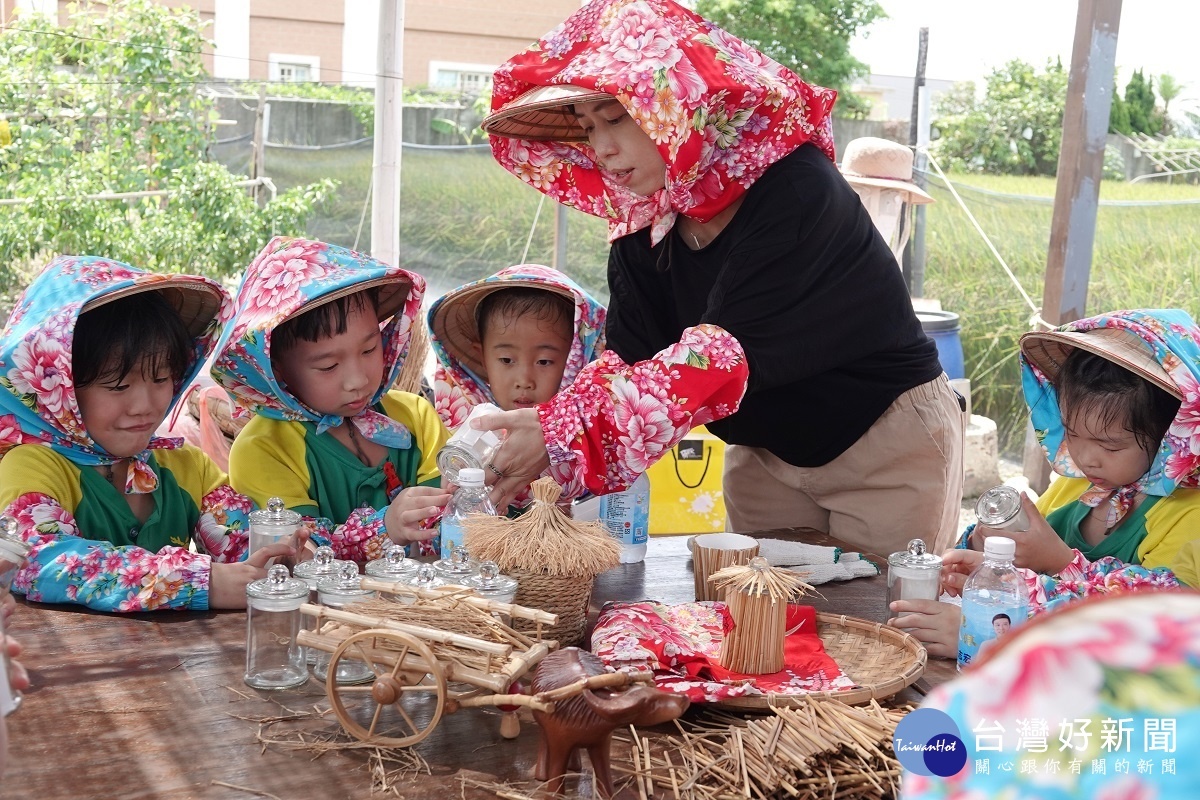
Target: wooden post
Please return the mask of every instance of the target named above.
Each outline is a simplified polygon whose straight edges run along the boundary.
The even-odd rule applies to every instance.
[[[385,264],[396,265],[399,261],[399,222],[403,62],[404,0],[380,0],[378,39],[378,75],[376,81],[372,191],[371,254]]]
[[[1112,96],[1122,0],[1079,0],[1063,127],[1041,315],[1049,324],[1056,325],[1084,317],[1096,225],[1100,184]],[[1040,492],[1048,485],[1049,467],[1031,432],[1027,430],[1024,467],[1032,488]]]
[[[919,30],[919,39],[918,58],[914,78],[912,104],[910,115],[909,146],[917,146],[920,138],[920,122],[921,92],[925,84],[925,75],[928,47],[928,28],[922,26]],[[915,242],[911,238],[902,255],[901,263],[902,271],[910,296],[917,297],[923,296],[923,261],[919,266],[916,262]]]
[[[260,87],[258,102],[256,110],[253,137],[253,151],[251,167],[251,179],[257,180],[265,174],[265,149],[267,104],[266,99],[267,89],[265,84]],[[260,199],[260,186],[255,186],[252,191],[256,202]]]
[[[556,270],[567,273],[568,218],[567,213],[567,207],[560,203],[555,203],[555,212],[554,247],[552,265]]]

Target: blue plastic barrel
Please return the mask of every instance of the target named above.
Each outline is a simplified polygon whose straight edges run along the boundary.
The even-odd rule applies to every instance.
[[[942,368],[950,379],[965,378],[964,356],[961,342],[959,317],[956,313],[944,311],[922,310],[916,312],[926,335],[934,341]]]

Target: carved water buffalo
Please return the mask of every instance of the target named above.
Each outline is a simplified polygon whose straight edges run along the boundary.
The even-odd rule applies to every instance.
[[[630,725],[655,725],[678,718],[688,708],[689,700],[681,695],[659,690],[642,682],[618,689],[586,689],[574,696],[556,702],[553,714],[535,710],[533,715],[540,728],[539,751],[535,774],[537,780],[546,782],[550,792],[559,793],[571,758],[582,748],[587,750],[599,790],[604,797],[611,797],[613,790],[609,762],[609,749],[613,730]],[[535,694],[567,686],[580,680],[608,673],[603,662],[593,654],[574,647],[554,652],[542,659],[533,675],[531,690]]]

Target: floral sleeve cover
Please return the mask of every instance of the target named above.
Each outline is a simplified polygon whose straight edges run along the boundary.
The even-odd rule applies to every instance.
[[[1125,563],[1112,557],[1106,557],[1090,563],[1079,550],[1074,550],[1074,558],[1070,564],[1053,577],[1024,569],[1020,570],[1026,581],[1033,613],[1039,614],[1074,600],[1097,595],[1149,589],[1178,588],[1180,584],[1171,569],[1162,567],[1150,569],[1140,565]]]
[[[207,609],[212,556],[192,553],[184,547],[168,546],[156,553],[134,546],[120,547],[104,541],[87,540],[80,537],[74,517],[53,498],[38,492],[20,496],[2,512],[17,521],[19,533],[30,547],[26,563],[14,578],[13,591],[27,595],[28,600],[50,603],[77,603],[96,610],[112,612],[138,612],[165,609]]]
[[[361,565],[382,557],[390,540],[387,533],[384,520],[386,509],[375,510],[367,507],[354,510],[344,524],[336,525],[327,517],[303,517],[304,523],[309,527],[311,539],[316,546],[331,546],[337,558],[352,561]],[[406,548],[408,555],[414,557],[438,554],[437,539],[416,542],[410,542]]]
[[[737,339],[718,326],[704,324],[684,330],[680,341],[647,360],[628,365],[610,350],[582,370],[573,384],[537,408],[551,463],[549,473],[564,488],[563,497],[578,497],[588,490],[599,495],[625,489],[694,428],[736,413],[747,386],[749,372],[745,354]]]

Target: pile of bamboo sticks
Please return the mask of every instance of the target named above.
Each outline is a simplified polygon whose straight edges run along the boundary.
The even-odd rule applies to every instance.
[[[678,800],[724,800],[736,798],[784,798],[861,800],[898,797],[901,769],[891,746],[895,726],[912,707],[887,708],[872,700],[871,705],[851,706],[830,700],[810,700],[795,708],[775,708],[772,715],[751,720],[715,713],[686,728],[679,724],[679,736],[642,735],[631,727],[631,739],[614,737],[612,769],[630,776],[641,800],[656,797]]]

